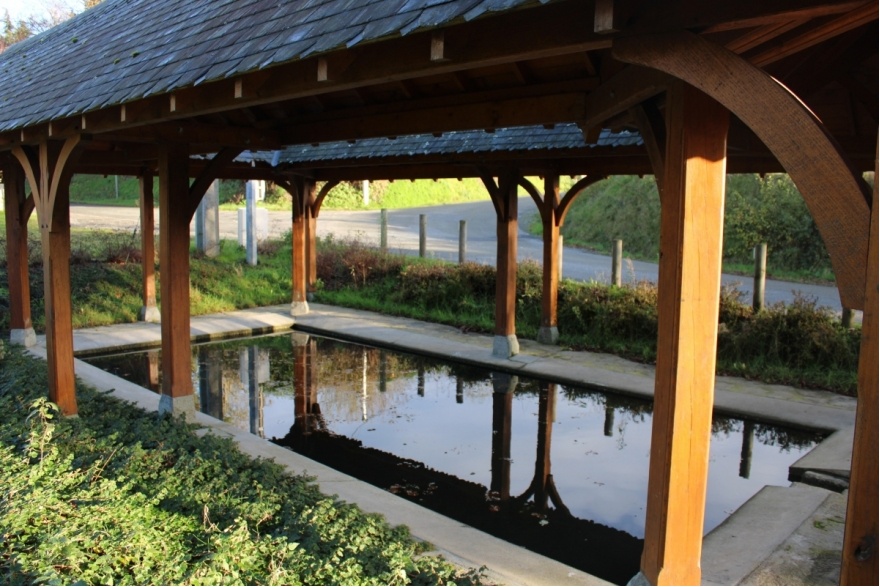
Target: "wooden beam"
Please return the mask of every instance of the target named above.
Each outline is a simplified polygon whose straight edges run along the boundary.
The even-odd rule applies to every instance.
[[[816,117],[786,88],[762,71],[725,49],[691,33],[679,32],[619,39],[615,43],[612,54],[620,60],[661,70],[700,89],[721,103],[751,129],[780,161],[799,189],[820,231],[831,259],[843,307],[861,309],[864,303],[865,277],[862,260],[866,257],[870,217],[868,205],[870,194],[866,183],[852,167]]]
[[[190,305],[189,276],[190,215],[186,204],[189,196],[188,164],[188,151],[185,145],[174,143],[159,146],[160,265],[162,362],[163,381],[159,406],[160,413],[182,414],[189,419],[194,418],[194,403],[191,372]]]
[[[508,169],[497,181],[487,175],[481,178],[489,193],[495,206],[497,218],[496,292],[494,355],[505,358],[519,353],[519,347],[516,338],[515,313],[516,307],[517,243],[518,222],[517,217],[518,200],[517,187],[520,173]]]
[[[589,94],[584,105],[583,119],[576,121],[584,128],[591,128],[600,127],[606,120],[663,92],[670,81],[668,76],[640,67],[627,67],[604,83]]]
[[[644,549],[640,569],[651,585],[699,585],[715,372],[723,223],[726,143],[728,116],[724,108],[694,88],[681,83],[671,89],[666,103],[667,135],[665,183],[661,192],[661,247],[658,288],[658,345]]]
[[[224,147],[210,159],[210,162],[202,170],[190,186],[189,191],[188,202],[187,200],[189,218],[192,219],[205,193],[212,183],[222,175],[223,169],[232,163],[244,149],[237,147]]]
[[[33,197],[27,198],[25,194],[25,185],[24,172],[16,161],[4,157],[2,164],[3,179],[5,191],[6,253],[9,299],[10,340],[29,346],[37,342],[32,324],[28,253],[28,230],[27,225],[32,209]],[[29,199],[32,205],[26,205]]]
[[[157,304],[155,273],[155,234],[154,211],[153,178],[152,174],[148,172],[142,172],[139,178],[139,205],[141,229],[142,279],[142,291],[143,305],[139,314],[139,320],[151,322],[161,320]]]
[[[65,415],[77,415],[73,354],[72,313],[70,290],[70,234],[69,185],[77,159],[81,152],[82,140],[78,134],[63,141],[45,141],[34,147],[17,146],[13,148],[13,153],[19,161],[30,183],[41,231],[44,279],[44,300],[46,315],[46,345],[49,376],[49,397]]]
[[[878,202],[878,188],[875,178],[871,214],[871,233],[868,254],[865,261],[866,271],[866,300],[862,324],[862,337],[858,373],[858,397],[845,531],[840,579],[840,585],[878,585],[878,351],[878,270],[878,241],[880,237],[880,206]],[[875,158],[875,175],[878,168]]]
[[[878,3],[873,0],[843,15],[784,42],[780,46],[769,49],[749,59],[749,61],[758,67],[763,67],[800,52],[854,29],[878,20]]]

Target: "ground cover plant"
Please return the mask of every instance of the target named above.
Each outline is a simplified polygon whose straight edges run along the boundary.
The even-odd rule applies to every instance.
[[[437,557],[421,556],[428,546],[411,540],[405,528],[391,528],[380,518],[321,494],[307,478],[287,475],[278,464],[241,455],[230,440],[210,435],[199,436],[184,422],[144,411],[79,385],[80,418],[59,418],[56,407],[45,399],[47,386],[45,363],[27,355],[20,347],[0,345],[0,479],[5,490],[0,506],[0,581],[4,584],[289,584],[467,584],[479,580],[478,572],[463,572]]]

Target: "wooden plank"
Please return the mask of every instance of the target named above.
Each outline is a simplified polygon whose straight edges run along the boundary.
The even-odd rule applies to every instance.
[[[620,60],[658,69],[685,81],[716,99],[751,129],[780,161],[799,189],[816,223],[830,256],[843,306],[855,309],[863,308],[865,289],[864,259],[866,258],[870,216],[868,204],[870,194],[866,183],[852,167],[819,121],[798,98],[776,80],[726,49],[690,33],[679,32],[618,39],[612,53]]]
[[[5,191],[6,254],[9,296],[10,329],[22,331],[32,329],[31,303],[28,264],[28,233],[27,224],[30,213],[26,206],[24,173],[16,161],[5,159],[2,168]]]
[[[175,411],[175,400],[192,396],[190,324],[189,260],[190,235],[189,230],[190,217],[186,204],[189,194],[189,185],[187,164],[188,152],[186,145],[176,144],[166,144],[159,147],[160,269],[162,358],[162,395],[171,400],[167,404]]]
[[[658,324],[658,345],[644,550],[640,569],[651,585],[700,585],[700,568],[714,385],[721,265],[726,143],[728,116],[724,108],[694,88],[682,84],[670,90],[666,106],[667,116],[666,177],[661,196],[661,249],[659,273]]]
[[[866,260],[866,300],[862,324],[862,336],[858,374],[858,399],[843,551],[840,585],[878,585],[878,474],[878,386],[878,290],[878,242],[880,230],[878,195],[878,188],[875,180],[871,216],[871,232],[869,250]]]

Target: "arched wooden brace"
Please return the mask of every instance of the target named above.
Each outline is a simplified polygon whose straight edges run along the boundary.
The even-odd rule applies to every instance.
[[[822,125],[798,98],[779,82],[737,55],[690,32],[681,31],[616,39],[611,51],[616,59],[656,69],[688,82],[722,104],[755,132],[788,172],[800,191],[817,225],[830,255],[843,307],[861,310],[864,305],[865,283],[864,260],[867,254],[870,215],[869,210],[870,193],[866,182],[855,172]]]
[[[542,221],[543,250],[542,287],[542,318],[537,341],[546,344],[554,344],[558,341],[557,310],[558,285],[560,280],[559,253],[560,232],[566,215],[574,198],[590,185],[606,177],[605,175],[593,175],[584,177],[573,185],[560,201],[559,194],[559,174],[547,174],[544,179],[544,195],[542,196],[535,186],[525,178],[520,178],[519,185],[525,188],[537,205]]]
[[[871,231],[866,268],[866,286],[858,376],[858,399],[856,415],[850,480],[840,580],[840,585],[878,585],[878,490],[878,409],[878,321],[878,263],[880,232],[880,208],[878,204],[878,187],[875,179],[871,217]],[[879,170],[875,159],[875,174]]]
[[[519,345],[516,336],[515,314],[516,308],[517,244],[517,215],[518,201],[517,186],[520,175],[516,170],[508,170],[499,177],[497,183],[494,177],[486,173],[481,174],[481,179],[488,191],[496,211],[497,221],[496,289],[495,334],[493,345],[493,355],[503,358],[508,358],[519,353]]]
[[[50,399],[57,404],[63,415],[75,415],[77,411],[75,389],[70,282],[70,229],[69,184],[85,138],[75,134],[64,141],[44,141],[36,147],[22,145],[13,147],[12,152],[21,165],[30,184],[40,226],[43,258],[45,311],[46,315],[46,341]]]
[[[162,369],[163,378],[159,406],[159,413],[183,414],[187,419],[194,419],[195,410],[191,372],[190,299],[189,281],[190,265],[189,253],[190,237],[189,225],[191,220],[189,175],[188,171],[189,155],[188,147],[182,143],[159,144],[158,153],[159,199],[160,217],[160,281],[161,301]]]
[[[151,172],[145,170],[139,176],[139,201],[141,230],[142,276],[142,291],[143,305],[139,313],[139,320],[149,322],[160,322],[160,315],[156,295],[155,264],[155,226],[154,215],[153,176]]]
[[[224,147],[215,155],[189,187],[189,192],[187,202],[187,210],[190,220],[193,218],[202,199],[210,186],[219,176],[224,167],[229,166],[244,149],[237,147]]]
[[[2,171],[5,188],[5,210],[7,246],[6,255],[9,293],[10,327],[10,342],[30,347],[36,343],[36,337],[32,324],[28,262],[28,233],[27,224],[35,205],[33,195],[26,196],[24,174],[19,164],[10,159],[3,159]]]

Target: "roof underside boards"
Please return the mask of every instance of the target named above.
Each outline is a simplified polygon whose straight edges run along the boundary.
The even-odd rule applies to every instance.
[[[108,0],[45,33],[13,46],[0,56],[0,131],[15,129],[179,89],[340,48],[348,48],[392,35],[405,35],[425,27],[434,27],[475,18],[483,14],[537,3],[533,0],[306,0]]]

